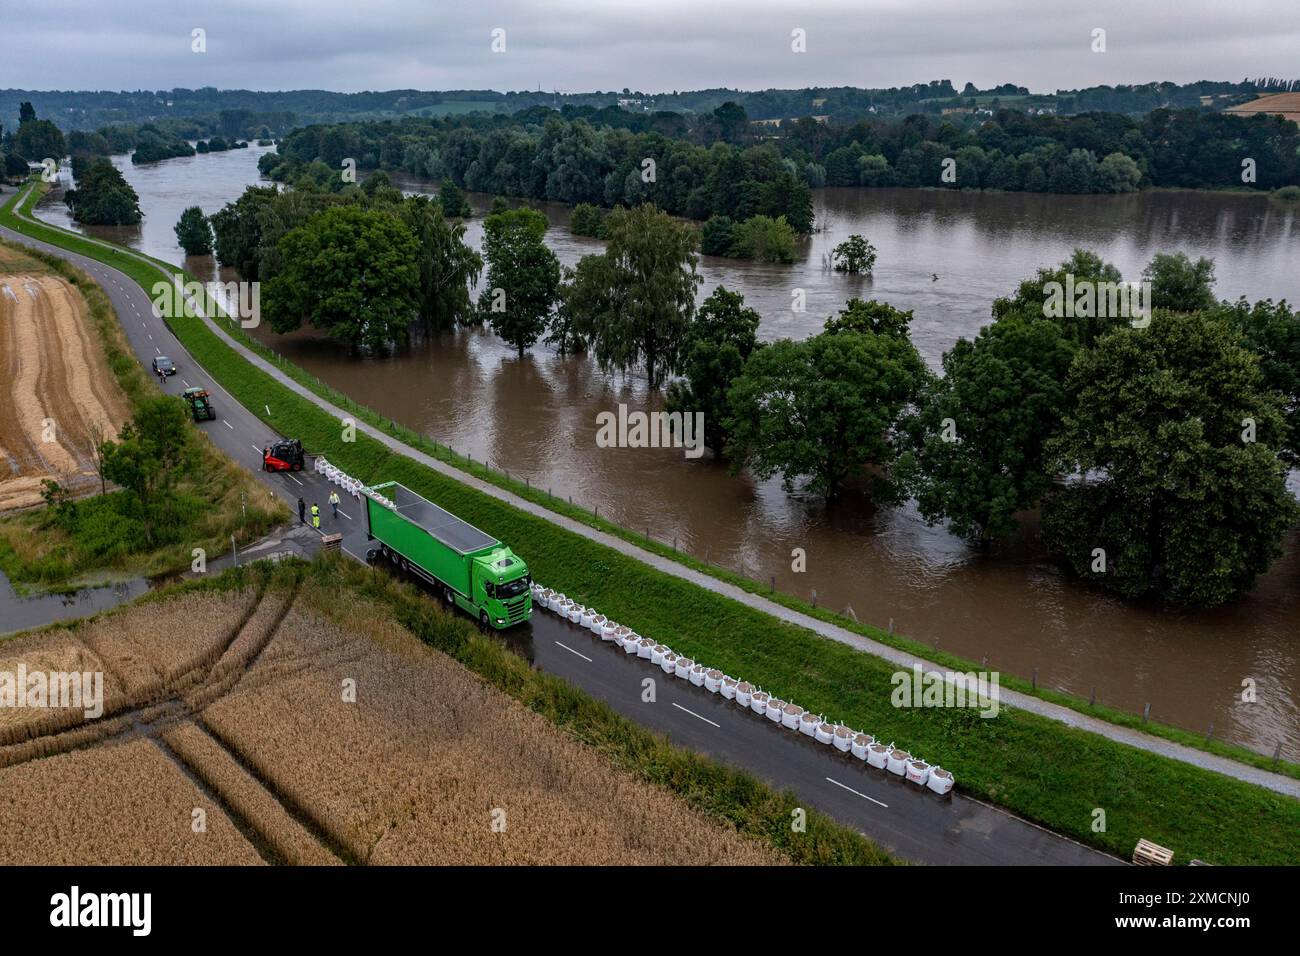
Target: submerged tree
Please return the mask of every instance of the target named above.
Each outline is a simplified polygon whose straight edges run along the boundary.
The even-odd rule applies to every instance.
[[[1067,385],[1076,397],[1057,438],[1048,446],[1058,472],[1077,478],[1048,498],[1044,513],[1044,539],[1080,575],[1129,597],[1152,596],[1177,604],[1214,606],[1242,594],[1281,552],[1281,540],[1297,517],[1297,505],[1286,486],[1285,469],[1277,457],[1287,434],[1278,396],[1266,389],[1257,357],[1241,345],[1239,333],[1226,322],[1205,313],[1156,312],[1148,329],[1123,327],[1102,338],[1094,349],[1078,354]]]
[[[833,248],[832,255],[835,270],[853,274],[872,273],[877,257],[877,249],[861,235],[853,234]]]
[[[943,357],[943,376],[930,381],[916,413],[905,423],[910,445],[900,469],[909,490],[917,499],[920,512],[931,524],[947,519],[951,532],[985,545],[1016,530],[1015,513],[1034,507],[1052,486],[1053,477],[1045,462],[1045,445],[1058,430],[1067,407],[1066,377],[1077,348],[1054,323],[1009,317],[983,328],[974,341],[962,339]]]
[[[187,256],[209,255],[213,248],[213,235],[211,227],[199,206],[192,206],[185,209],[174,227],[174,231],[178,241]]]
[[[284,261],[283,269],[266,284],[264,305],[275,331],[286,332],[298,328],[305,320],[355,349],[377,350],[406,342],[410,326],[417,316],[419,299],[418,240],[398,218],[376,211],[347,206],[329,209],[284,236],[278,245]]]
[[[606,220],[607,251],[581,258],[565,291],[565,311],[577,336],[590,345],[601,368],[625,370],[639,363],[645,366],[650,388],[659,389],[667,375],[678,367],[681,349],[695,311],[695,293],[701,279],[696,271],[698,238],[695,228],[679,223],[649,203],[633,209],[613,209]]]
[[[906,338],[866,333],[820,334],[802,342],[782,340],[755,351],[727,395],[733,417],[726,423],[733,436],[728,449],[734,470],[746,465],[762,479],[779,473],[787,490],[792,490],[797,479],[806,478],[808,489],[832,499],[852,480],[867,477],[876,500],[897,502],[900,489],[888,472],[899,452],[895,428],[904,409],[915,400],[927,374],[919,354]]]
[[[495,333],[516,349],[520,355],[537,341],[545,330],[559,300],[561,269],[557,258],[545,244],[544,237],[548,224],[546,216],[537,210],[520,208],[491,214],[484,220],[484,244],[488,266],[486,282],[479,301],[479,315],[488,321]]]
[[[761,320],[758,311],[744,306],[744,297],[719,285],[701,305],[687,334],[682,353],[683,380],[673,382],[667,390],[666,405],[669,412],[704,413],[704,443],[719,456],[723,453],[728,435],[725,423],[732,415],[726,394],[758,345],[757,332]]]

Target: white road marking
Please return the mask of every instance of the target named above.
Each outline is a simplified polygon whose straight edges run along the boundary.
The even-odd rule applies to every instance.
[[[233,431],[234,430],[232,424],[231,426],[229,422],[223,420],[223,424],[229,429]]]
[[[259,449],[257,446],[253,445],[249,447],[252,447],[255,452],[259,452],[259,454],[262,450],[263,449]]]
[[[829,782],[861,797],[879,805],[888,809],[888,805],[876,799],[866,795],[831,778],[827,777],[825,779]]]
[[[589,662],[593,662],[593,659],[584,655],[570,647],[556,640],[554,643],[573,654]]]
[[[305,484],[291,474],[286,472],[286,476],[290,478],[301,486]]]
[[[345,512],[341,509],[339,509],[338,513],[349,520],[352,520],[350,516]]]
[[[156,347],[155,346],[155,350],[158,355],[162,355],[160,348]]]
[[[683,711],[715,727],[720,729],[720,725],[674,702],[672,705],[678,709]]]
[[[186,388],[187,388],[191,387],[187,380],[183,380],[182,381]]]

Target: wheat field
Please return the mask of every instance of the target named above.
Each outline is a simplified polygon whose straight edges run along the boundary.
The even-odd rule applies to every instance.
[[[0,863],[529,864],[753,864],[789,862],[774,849],[707,817],[667,791],[630,775],[395,624],[380,609],[353,602],[326,617],[322,603],[330,596],[305,592],[190,593],[125,609],[83,625],[26,634],[0,644],[0,669],[103,670],[104,715],[88,721],[80,711],[0,710]],[[198,809],[207,817],[202,833],[191,825]]]

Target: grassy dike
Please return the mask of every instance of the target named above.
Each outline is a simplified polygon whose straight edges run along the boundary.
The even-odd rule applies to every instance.
[[[496,500],[401,456],[361,433],[353,444],[343,442],[339,421],[251,366],[200,321],[176,320],[171,326],[192,355],[243,403],[278,430],[295,436],[360,479],[373,482],[397,479],[513,545],[529,563],[538,579],[698,659],[768,688],[803,705],[895,742],[954,771],[960,790],[989,800],[1082,841],[1127,857],[1140,836],[1172,848],[1182,863],[1194,857],[1218,864],[1300,863],[1300,801],[1131,747],[1018,710],[1004,709],[997,719],[983,720],[973,711],[897,709],[890,704],[892,665],[690,584]],[[118,267],[149,290],[159,277],[148,264],[53,229],[20,223],[7,208],[0,222]],[[1105,811],[1105,831],[1094,832],[1095,809]]]

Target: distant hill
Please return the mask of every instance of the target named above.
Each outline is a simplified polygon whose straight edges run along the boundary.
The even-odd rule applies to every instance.
[[[819,87],[751,91],[725,88],[651,93],[630,90],[589,92],[460,90],[444,91],[395,90],[346,93],[324,90],[269,91],[198,89],[116,91],[70,91],[0,90],[0,121],[8,131],[16,127],[20,102],[32,101],[38,114],[67,131],[178,121],[194,126],[199,136],[217,132],[228,137],[278,136],[300,125],[472,113],[513,113],[533,107],[619,107],[633,113],[707,114],[726,102],[737,102],[752,120],[775,120],[817,116],[832,124],[851,123],[868,116],[941,115],[946,111],[1009,108],[1038,113],[1070,114],[1093,111],[1141,114],[1161,107],[1218,109],[1248,102],[1265,93],[1291,90],[1300,83],[1279,80],[1205,81],[1183,84],[1159,82],[1036,93],[1012,83],[981,89],[968,82],[959,90],[949,79],[889,88]]]

